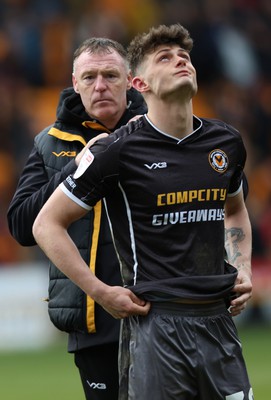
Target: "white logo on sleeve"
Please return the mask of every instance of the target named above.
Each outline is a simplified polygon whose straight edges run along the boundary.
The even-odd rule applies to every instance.
[[[78,167],[76,171],[75,170],[74,178],[76,179],[83,175],[83,174],[89,166],[93,162],[94,158],[94,156],[88,148],[83,155],[80,162]]]
[[[144,166],[150,170],[153,169],[158,169],[167,168],[167,162],[158,162],[156,163],[148,164],[144,164]]]

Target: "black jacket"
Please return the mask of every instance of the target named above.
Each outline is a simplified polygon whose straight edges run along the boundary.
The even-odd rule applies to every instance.
[[[88,141],[99,133],[109,131],[97,121],[92,121],[84,109],[79,95],[75,94],[71,87],[62,92],[57,111],[57,120],[54,125],[47,127],[35,137],[34,146],[23,171],[8,211],[8,222],[10,231],[14,238],[23,246],[31,246],[36,244],[32,232],[32,225],[40,209],[55,189],[76,167],[74,159]],[[75,351],[86,347],[118,341],[119,329],[119,322],[112,317],[96,304],[58,270],[51,262],[49,268],[49,314],[52,321],[57,328],[70,333],[69,338],[69,351]],[[84,260],[101,280],[111,285],[121,285],[118,262],[116,257],[106,216],[101,202],[99,202],[90,213],[70,226],[69,233],[76,244]],[[134,116],[146,112],[146,108],[142,97],[132,88],[127,94],[127,108],[115,129],[125,124]]]

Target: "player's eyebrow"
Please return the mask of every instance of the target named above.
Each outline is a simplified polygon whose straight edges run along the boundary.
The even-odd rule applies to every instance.
[[[157,56],[164,52],[168,52],[172,50],[173,46],[175,46],[173,43],[172,46],[162,47],[162,48],[160,47],[155,53],[156,57]],[[187,54],[189,57],[189,52],[183,48],[181,47],[178,48],[179,52]],[[177,44],[176,46],[178,46]]]

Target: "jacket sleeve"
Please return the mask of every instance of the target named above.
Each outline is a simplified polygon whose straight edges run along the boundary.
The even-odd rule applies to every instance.
[[[20,178],[14,195],[9,207],[7,215],[8,224],[11,235],[23,246],[31,246],[36,245],[36,243],[32,233],[32,226],[37,215],[44,204],[56,188],[67,176],[75,171],[76,167],[74,159],[69,162],[63,169],[52,176],[50,180],[49,179],[44,164],[43,160],[35,147],[34,147],[27,161]]]

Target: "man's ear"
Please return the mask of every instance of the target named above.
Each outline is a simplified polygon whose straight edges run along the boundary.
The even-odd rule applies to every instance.
[[[80,93],[79,92],[77,84],[77,81],[73,73],[72,75],[72,81],[74,90],[76,93]]]
[[[148,85],[141,77],[137,76],[133,78],[132,83],[133,87],[138,91],[141,93],[147,92],[149,90],[149,86]]]
[[[131,71],[130,71],[127,76],[127,90],[131,89],[132,85],[132,76]]]

